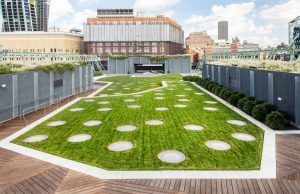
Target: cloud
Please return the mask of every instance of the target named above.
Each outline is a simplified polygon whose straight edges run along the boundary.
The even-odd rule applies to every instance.
[[[277,4],[273,6],[265,6],[259,14],[261,18],[266,20],[274,24],[279,25],[287,25],[288,23],[289,22],[295,18],[300,15],[300,1],[298,0],[289,0],[286,2]]]
[[[69,29],[76,28],[82,29],[83,28],[83,24],[86,23],[87,19],[87,18],[91,17],[95,17],[96,16],[96,12],[93,10],[85,9],[84,11],[78,12],[74,15],[73,15],[71,20],[67,22],[65,20],[64,23],[64,29],[62,30],[68,31]]]
[[[51,1],[50,10],[50,20],[49,18],[50,25],[54,23],[59,19],[62,18],[67,15],[70,14],[74,13],[74,9],[72,5],[69,1],[70,0],[53,0]]]
[[[175,11],[173,10],[166,10],[162,12],[162,16],[163,15],[167,17],[172,18],[175,16]]]
[[[134,5],[133,4],[134,9],[141,10],[163,10],[168,7],[173,6],[179,3],[180,3],[181,0],[135,0]]]
[[[202,31],[204,30],[208,32],[214,39],[217,39],[217,29],[218,21],[225,20],[229,22],[229,38],[237,36],[242,40],[247,40],[251,42],[259,43],[264,46],[275,45],[277,40],[273,38],[270,38],[274,27],[272,24],[259,25],[255,22],[257,18],[255,18],[256,13],[255,8],[255,2],[239,3],[230,4],[225,6],[221,5],[214,5],[211,9],[211,15],[194,15],[184,22],[188,25],[198,25],[198,30]]]

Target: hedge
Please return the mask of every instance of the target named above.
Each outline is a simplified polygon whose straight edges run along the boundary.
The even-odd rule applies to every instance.
[[[256,98],[252,96],[248,96],[242,92],[230,89],[216,83],[207,79],[203,79],[198,76],[186,76],[182,79],[186,81],[194,82],[223,99],[243,111],[247,114],[258,120],[263,122],[265,121],[268,126],[274,129],[280,129],[284,127],[286,123],[286,119],[284,116],[284,114],[278,111],[275,106],[260,99],[256,99]]]

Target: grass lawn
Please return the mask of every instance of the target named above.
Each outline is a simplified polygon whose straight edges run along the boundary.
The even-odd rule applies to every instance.
[[[110,94],[108,95],[121,94],[138,93],[140,92],[151,89],[161,87],[161,82],[163,81],[174,80],[178,80],[181,78],[180,76],[175,74],[172,74],[167,76],[149,77],[146,78],[142,77],[119,76],[104,78],[97,80],[100,81],[113,82],[113,84],[108,88],[107,88],[97,95],[98,96],[102,94]]]
[[[131,89],[124,91],[114,84],[101,93],[112,94],[119,92],[126,93],[135,92],[134,88],[140,88],[140,84],[144,84],[143,90],[153,88],[148,84],[154,82],[158,88],[162,80],[167,80],[168,86],[160,91],[153,91],[145,93],[138,97],[132,95],[126,96],[104,97],[94,98],[95,102],[89,102],[82,100],[56,115],[13,141],[14,143],[84,163],[110,170],[252,170],[260,168],[263,140],[263,131],[219,102],[215,104],[206,104],[205,101],[217,101],[206,94],[200,96],[194,93],[203,92],[191,84],[180,82],[181,77],[177,75],[167,75],[162,77],[150,78],[132,78],[124,76],[101,79],[107,81],[112,81],[121,85],[129,85]],[[183,162],[176,164],[166,163],[158,159],[158,154],[166,150],[176,150],[182,152],[186,157]],[[128,141],[133,143],[134,147],[130,150],[122,152],[113,152],[108,149],[108,145],[118,141]],[[219,140],[224,141],[231,145],[231,149],[226,151],[218,151],[207,147],[205,143],[211,140]],[[88,134],[92,136],[90,140],[78,143],[71,143],[67,141],[68,137],[79,134]],[[238,140],[232,137],[232,133],[247,133],[256,137],[255,141],[246,142]],[[48,135],[48,139],[37,143],[23,143],[24,138],[40,134]],[[132,125],[137,127],[136,131],[126,132],[120,132],[116,130],[119,126]],[[205,129],[201,131],[191,131],[184,129],[184,125],[201,125]],[[102,125],[91,127],[83,126],[84,122],[98,120],[102,121]],[[238,120],[246,122],[246,126],[229,125],[226,120]],[[65,125],[54,127],[46,126],[50,122],[59,120],[66,121]],[[164,122],[161,126],[149,126],[145,122],[151,120],[159,120]],[[220,109],[213,112],[204,110],[203,107],[212,107]],[[113,108],[107,112],[99,112],[98,108]],[[85,108],[79,112],[69,112],[73,108]],[[140,105],[142,108],[135,109],[127,108],[131,105]],[[167,107],[168,111],[155,111],[159,107]],[[187,105],[187,108],[175,108],[176,104]],[[128,99],[134,99],[134,102],[123,102]],[[97,104],[108,100],[109,104]],[[161,100],[154,99],[158,97],[165,97]],[[189,101],[179,101],[179,99],[188,99]],[[116,91],[109,90],[115,86]]]

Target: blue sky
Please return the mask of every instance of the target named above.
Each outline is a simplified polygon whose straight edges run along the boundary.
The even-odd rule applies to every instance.
[[[50,10],[50,26],[57,26],[64,30],[67,30],[74,27],[82,28],[82,24],[86,21],[86,18],[95,16],[97,8],[133,8],[137,11],[141,11],[147,13],[162,14],[170,17],[182,25],[186,35],[195,31],[207,31],[213,38],[217,38],[217,20],[229,20],[229,32],[230,38],[237,36],[242,40],[259,43],[264,47],[270,45],[275,46],[283,42],[288,42],[288,22],[300,14],[300,0],[251,0],[247,1],[239,0],[52,0]]]

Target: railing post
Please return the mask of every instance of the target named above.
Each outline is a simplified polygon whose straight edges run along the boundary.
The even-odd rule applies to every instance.
[[[295,122],[296,126],[300,129],[300,76],[296,76],[295,79]]]

